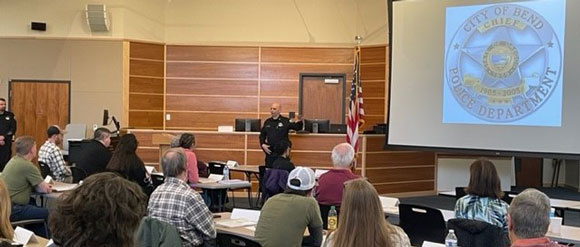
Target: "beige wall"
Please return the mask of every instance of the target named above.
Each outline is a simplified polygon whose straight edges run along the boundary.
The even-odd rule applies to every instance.
[[[20,39],[0,39],[0,97],[8,98],[8,81],[14,79],[71,80],[71,123],[85,123],[92,132],[92,124],[100,125],[102,120],[102,112],[104,108],[109,109],[110,114],[122,119],[122,41],[58,40]]]
[[[386,0],[170,0],[101,0],[97,2],[106,4],[110,14],[112,26],[110,32],[100,33],[91,33],[86,23],[84,9],[86,4],[96,2],[91,0],[24,0],[20,1],[8,0],[0,0],[0,36],[18,37],[25,36],[42,37],[79,38],[130,39],[163,42],[171,44],[206,44],[215,45],[220,43],[235,44],[291,44],[311,46],[322,45],[353,45],[355,34],[364,37],[362,45],[386,44],[388,40],[387,33]],[[47,32],[31,31],[29,26],[31,21],[47,22]]]
[[[275,43],[306,44],[311,45],[326,44],[354,45],[354,35],[363,36],[363,45],[382,44],[387,44],[387,33],[386,0],[215,0],[207,1],[173,0],[168,3],[166,8],[165,27],[167,43],[214,43],[218,42],[233,43],[239,42],[256,43]]]

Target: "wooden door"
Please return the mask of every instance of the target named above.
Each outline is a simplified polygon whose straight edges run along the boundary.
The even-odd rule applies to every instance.
[[[305,119],[328,119],[332,123],[344,123],[345,115],[344,111],[345,87],[345,82],[344,77],[338,76],[323,76],[314,75],[310,76],[305,76],[301,77],[300,87],[300,112]],[[328,83],[325,79],[330,79],[334,80],[333,83]]]
[[[70,81],[18,80],[11,80],[9,86],[10,93],[9,102],[10,109],[15,115],[17,122],[17,128],[16,137],[28,135],[34,137],[38,148],[44,143],[47,138],[46,129],[51,125],[59,125],[63,130],[70,121]]]
[[[537,188],[542,187],[543,159],[541,158],[536,158],[516,157],[515,162],[516,182],[516,186],[521,187],[532,187]]]

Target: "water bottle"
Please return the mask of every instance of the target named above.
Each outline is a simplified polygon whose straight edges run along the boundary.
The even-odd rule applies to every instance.
[[[224,166],[223,172],[224,178],[223,176],[223,180],[229,180],[229,168],[226,164],[226,166]]]
[[[453,229],[450,229],[448,234],[445,239],[445,246],[448,247],[457,247],[457,238],[455,234]]]
[[[338,217],[337,216],[337,212],[335,208],[335,206],[331,206],[330,210],[328,214],[328,225],[327,225],[328,230],[336,230],[337,226]]]

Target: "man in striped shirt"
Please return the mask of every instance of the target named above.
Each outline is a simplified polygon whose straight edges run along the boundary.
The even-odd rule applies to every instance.
[[[56,125],[48,127],[47,132],[48,138],[39,150],[38,161],[45,163],[49,167],[52,174],[53,179],[60,182],[72,183],[72,174],[69,168],[67,167],[63,157],[63,154],[58,146],[62,143],[64,134],[60,127]]]
[[[549,238],[545,237],[550,223],[549,212],[550,214],[550,200],[545,194],[535,189],[526,189],[516,197],[512,201],[508,210],[508,233],[513,247],[560,247],[561,245],[551,241]]]

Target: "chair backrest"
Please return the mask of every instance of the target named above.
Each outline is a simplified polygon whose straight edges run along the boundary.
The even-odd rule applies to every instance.
[[[500,199],[504,201],[508,204],[508,205],[512,203],[510,202],[514,199],[511,197],[510,198],[510,194],[512,195],[516,194],[517,196],[517,193],[514,193],[510,191],[504,191],[504,196]]]
[[[500,247],[506,247],[510,245],[507,233],[500,227],[482,221],[463,219],[450,219],[448,222],[449,229],[453,229],[458,239],[458,246],[467,247],[485,247],[489,246]]]
[[[79,181],[83,180],[87,177],[87,173],[81,168],[74,166],[72,166],[70,167],[73,179],[73,183],[79,183]]]
[[[154,188],[156,188],[160,185],[164,183],[164,176],[157,174],[151,174],[151,178]]]
[[[209,172],[208,165],[204,162],[200,160],[197,160],[197,165],[199,177],[203,177],[206,178],[208,177],[210,173]]]
[[[65,128],[66,132],[66,133],[63,138],[63,150],[69,151],[67,150],[69,150],[68,145],[69,145],[68,140],[71,139],[82,139],[86,138],[86,124],[67,124]]]
[[[441,211],[433,208],[408,204],[399,204],[399,214],[400,220],[399,224],[409,237],[413,246],[421,246],[424,240],[440,243],[444,243],[446,235],[446,224]]]
[[[216,238],[217,246],[220,247],[261,247],[261,245],[257,242],[253,240],[239,236],[225,233],[218,233]]]
[[[40,169],[41,175],[44,179],[47,175],[53,176],[53,175],[51,171],[47,164],[41,161],[38,161],[38,162]]]
[[[209,173],[212,174],[223,175],[223,172],[225,165],[226,167],[225,163],[221,162],[213,161],[209,161],[211,162],[208,162]]]
[[[456,200],[457,200],[462,197],[466,195],[465,188],[466,187],[457,187],[455,188]]]
[[[164,247],[182,246],[181,239],[176,227],[168,223],[146,216],[141,221],[139,228],[135,234],[135,240],[137,244],[134,246]]]
[[[323,229],[327,229],[328,223],[328,214],[330,210],[332,205],[325,205],[318,203],[323,223]],[[339,216],[340,212],[340,205],[334,205],[337,212],[337,216]]]

